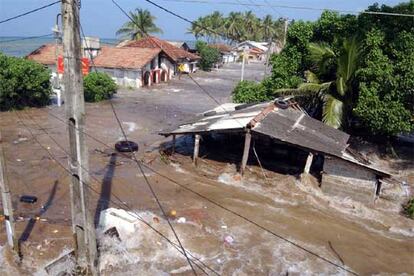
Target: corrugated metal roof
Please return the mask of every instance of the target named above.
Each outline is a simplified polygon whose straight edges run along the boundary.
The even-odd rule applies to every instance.
[[[286,109],[278,108],[273,101],[257,104],[238,104],[230,103],[221,105],[212,110],[207,111],[194,117],[191,121],[184,123],[174,129],[161,132],[160,135],[168,136],[173,135],[196,133],[239,131],[250,128],[252,132],[268,136],[288,144],[310,151],[335,156],[377,172],[383,175],[391,175],[387,172],[368,164],[364,164],[345,151],[348,146],[348,141],[350,136],[346,133],[331,127],[317,120],[310,117],[298,108],[293,105]]]

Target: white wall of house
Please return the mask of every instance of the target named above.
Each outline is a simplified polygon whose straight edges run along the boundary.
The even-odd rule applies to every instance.
[[[166,70],[168,73],[169,71],[169,78],[170,80],[175,73],[175,69],[176,70],[175,66],[170,60],[165,57],[162,57],[161,60],[161,69]]]
[[[127,69],[109,68],[105,68],[97,67],[97,71],[106,73],[111,76],[114,81],[115,81],[117,85],[121,86],[128,87],[138,88],[142,86],[142,71],[138,69]]]
[[[197,69],[197,62],[184,60],[185,61],[180,61],[179,63],[184,65],[184,72],[187,73],[194,73]]]
[[[236,59],[237,55],[232,53],[227,53],[222,56],[223,63],[231,63],[236,61]]]

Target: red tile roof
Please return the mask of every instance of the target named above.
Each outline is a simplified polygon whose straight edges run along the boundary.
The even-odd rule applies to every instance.
[[[215,48],[219,50],[219,51],[223,53],[224,52],[231,52],[232,50],[231,46],[230,46],[226,44],[210,44],[209,46],[213,48]]]
[[[56,64],[56,51],[55,53],[56,45],[54,44],[47,44],[40,47],[32,52],[28,55],[26,57],[27,59],[36,61],[42,64],[47,65],[51,65]],[[63,53],[63,48],[62,46],[58,46],[58,55],[62,55]]]
[[[201,58],[194,54],[188,52],[169,43],[168,42],[152,36],[148,36],[137,41],[132,41],[126,44],[127,47],[153,48],[162,49],[167,56],[176,62],[180,59],[197,60]]]
[[[126,47],[111,47],[103,46],[100,53],[98,55],[94,60],[93,64],[97,67],[116,68],[122,68],[135,69],[144,67],[148,63],[161,52],[161,49],[148,48]]]

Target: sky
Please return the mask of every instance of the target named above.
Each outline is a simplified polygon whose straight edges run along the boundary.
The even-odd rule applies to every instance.
[[[232,11],[242,11],[251,10],[260,17],[269,14],[276,18],[282,16],[291,19],[316,20],[320,15],[321,11],[280,8],[243,6],[235,4],[231,5],[222,5],[216,3],[220,2],[243,3],[249,4],[251,3],[264,4],[268,3],[276,5],[302,6],[304,7],[359,11],[364,9],[375,2],[375,0],[347,0],[343,1],[333,0],[201,0],[210,2],[214,4],[190,3],[173,2],[175,0],[153,0],[154,2],[191,20],[195,20],[200,16],[206,15],[216,10],[226,14]],[[116,38],[115,32],[129,19],[109,0],[82,0],[81,17],[81,23],[86,35],[104,38]],[[60,12],[60,5],[53,6],[15,20],[0,24],[0,36],[32,36],[49,34],[55,22],[56,14]],[[165,12],[143,0],[116,0],[124,10],[128,11],[138,8],[148,9],[156,18],[156,24],[163,30],[163,34],[159,35],[162,39],[179,40],[194,40],[193,36],[187,33],[190,24]],[[54,2],[54,0],[0,0],[0,21],[32,9]],[[376,0],[380,4],[394,5],[405,1],[391,0]]]

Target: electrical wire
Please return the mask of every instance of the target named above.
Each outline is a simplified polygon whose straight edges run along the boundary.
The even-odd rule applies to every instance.
[[[414,14],[396,13],[383,12],[369,11],[359,11],[345,10],[325,8],[318,8],[303,6],[296,6],[276,4],[271,3],[270,7],[274,7],[288,9],[304,10],[313,11],[329,11],[341,13],[360,14],[382,15],[387,16],[414,17]],[[192,3],[210,4],[233,5],[238,5],[253,6],[262,7],[260,6],[266,7],[266,5],[260,4],[250,4],[244,3],[242,4],[234,2],[228,1],[217,2],[213,2],[202,0],[163,0],[161,1],[169,2]],[[151,0],[144,0],[148,2]]]
[[[23,13],[0,21],[0,24],[8,22],[30,14],[41,10],[52,6],[56,4],[61,3],[61,1],[59,0],[43,6],[37,8]]]
[[[161,203],[156,193],[148,179],[136,156],[135,152],[133,151],[130,143],[128,143],[129,150],[131,152],[135,162],[147,185],[159,208],[166,219],[169,226],[174,235],[184,254],[191,268],[194,275],[198,275],[197,274],[189,258],[183,245],[182,244],[180,239],[168,217],[168,216]],[[125,141],[129,141],[126,133],[119,118],[111,99],[109,101],[113,114],[120,129],[125,140]],[[80,29],[86,44],[86,37],[84,33],[82,25],[80,23]],[[93,66],[97,73],[97,70],[92,57],[91,53],[89,52]],[[85,46],[89,48],[88,45]]]
[[[142,217],[127,204],[123,201],[115,194],[111,191],[111,196],[118,200],[121,204],[119,204],[109,198],[109,202],[118,207],[127,209],[128,211],[134,213],[135,217],[153,230],[162,237],[174,247],[182,254],[184,254],[181,248],[158,230],[156,229],[142,218]],[[53,160],[61,167],[70,175],[73,173],[56,159],[49,149],[43,146],[28,126],[23,121],[21,116],[16,111],[15,113],[18,118],[18,121],[28,130],[30,134],[37,144],[39,144],[44,150],[48,152],[50,158]],[[41,126],[34,120],[32,116],[28,115],[27,117],[43,132],[57,145],[57,147],[65,153],[67,158],[70,158],[70,155],[68,151],[56,141],[56,140],[46,129]],[[199,262],[206,268],[217,275],[219,275],[219,273],[194,256],[190,252],[186,252],[186,253]],[[79,163],[77,162],[81,169],[84,170],[98,185],[102,182],[95,177],[92,173]],[[88,184],[83,181],[80,181],[92,191],[98,195],[100,195],[100,193]],[[209,274],[195,262],[191,260],[197,267],[207,275]],[[22,110],[27,114],[29,112]]]
[[[40,38],[47,37],[54,35],[53,33],[50,33],[48,34],[36,36],[25,37],[13,39],[7,40],[0,40],[0,44],[2,43],[6,43],[20,41],[34,39]]]
[[[190,188],[188,184],[183,184],[168,176],[159,172],[141,161],[139,161],[143,167],[149,170],[153,173],[161,177],[195,195],[220,208],[240,218],[264,231],[294,246],[308,253],[313,256],[353,275],[358,275],[357,273],[342,266],[337,264],[330,260],[288,239],[263,226],[247,217],[228,208],[208,197]],[[109,149],[112,149],[112,147],[106,143],[101,140],[90,134],[84,130],[76,129],[82,132],[93,140]],[[43,111],[47,114],[51,116],[62,123],[67,124],[63,119],[50,112]],[[120,153],[120,155],[127,159],[134,161],[131,157],[124,153]]]

